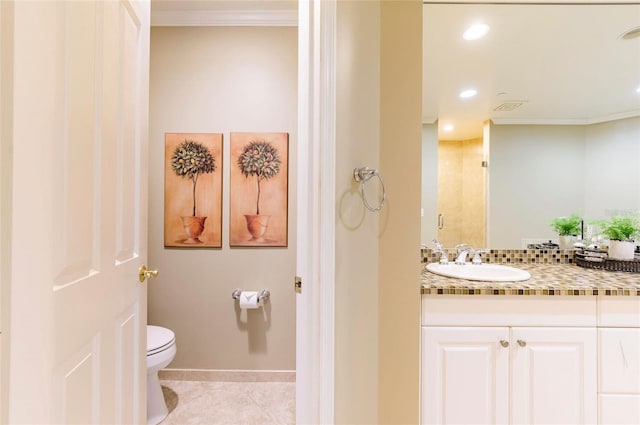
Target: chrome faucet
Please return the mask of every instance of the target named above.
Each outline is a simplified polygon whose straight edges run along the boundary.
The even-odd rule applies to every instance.
[[[443,247],[441,243],[436,239],[434,239],[433,242],[435,247],[435,251],[439,253],[440,253],[440,259],[439,263],[442,264],[448,264],[448,256],[447,252]]]
[[[479,249],[481,250],[476,250],[474,251],[474,255],[472,260],[472,264],[474,264],[478,265],[482,264],[482,260],[481,255],[483,253],[488,253],[491,251],[488,249]]]
[[[457,252],[457,256],[455,260],[455,264],[462,265],[466,264],[466,260],[468,255],[475,255],[476,251],[472,248],[465,244],[460,244],[456,246]]]

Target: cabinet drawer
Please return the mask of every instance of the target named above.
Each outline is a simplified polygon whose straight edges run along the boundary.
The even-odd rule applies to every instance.
[[[635,425],[640,424],[640,395],[612,395],[607,394],[599,396],[599,425]]]
[[[562,296],[513,296],[469,295],[422,295],[422,326],[539,326],[562,327],[596,327],[596,297]]]
[[[598,300],[598,326],[629,327],[636,327],[640,328],[640,297],[635,296],[601,296]]]
[[[624,328],[607,328],[599,330],[599,367],[600,377],[599,393],[640,393],[640,329]]]

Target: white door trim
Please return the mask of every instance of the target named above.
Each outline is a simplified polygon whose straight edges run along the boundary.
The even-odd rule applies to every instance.
[[[298,215],[297,272],[303,279],[303,291],[297,296],[296,389],[296,424],[330,424],[334,422],[335,268],[335,198],[336,92],[336,29],[337,3],[333,1],[310,0],[299,2],[299,68],[298,73],[299,89],[298,128],[299,133],[298,160]]]

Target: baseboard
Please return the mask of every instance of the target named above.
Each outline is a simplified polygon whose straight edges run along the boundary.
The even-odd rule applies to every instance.
[[[295,371],[287,370],[220,370],[198,369],[164,369],[159,371],[159,376],[160,380],[193,381],[209,381],[232,382],[295,382]]]

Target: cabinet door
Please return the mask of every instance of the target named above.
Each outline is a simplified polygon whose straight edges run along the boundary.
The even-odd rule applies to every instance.
[[[599,386],[599,393],[631,393],[640,394],[640,329],[626,328],[607,328],[599,330],[600,379]]]
[[[513,328],[511,339],[512,343],[511,360],[512,394],[512,423],[532,425],[537,424],[595,424],[597,420],[597,341],[595,328]]]
[[[623,425],[640,424],[640,329],[634,328],[606,328],[598,330],[599,346],[599,416],[601,425]]]
[[[508,370],[509,366],[509,328],[496,328],[422,327],[422,424],[508,424],[509,388]]]

